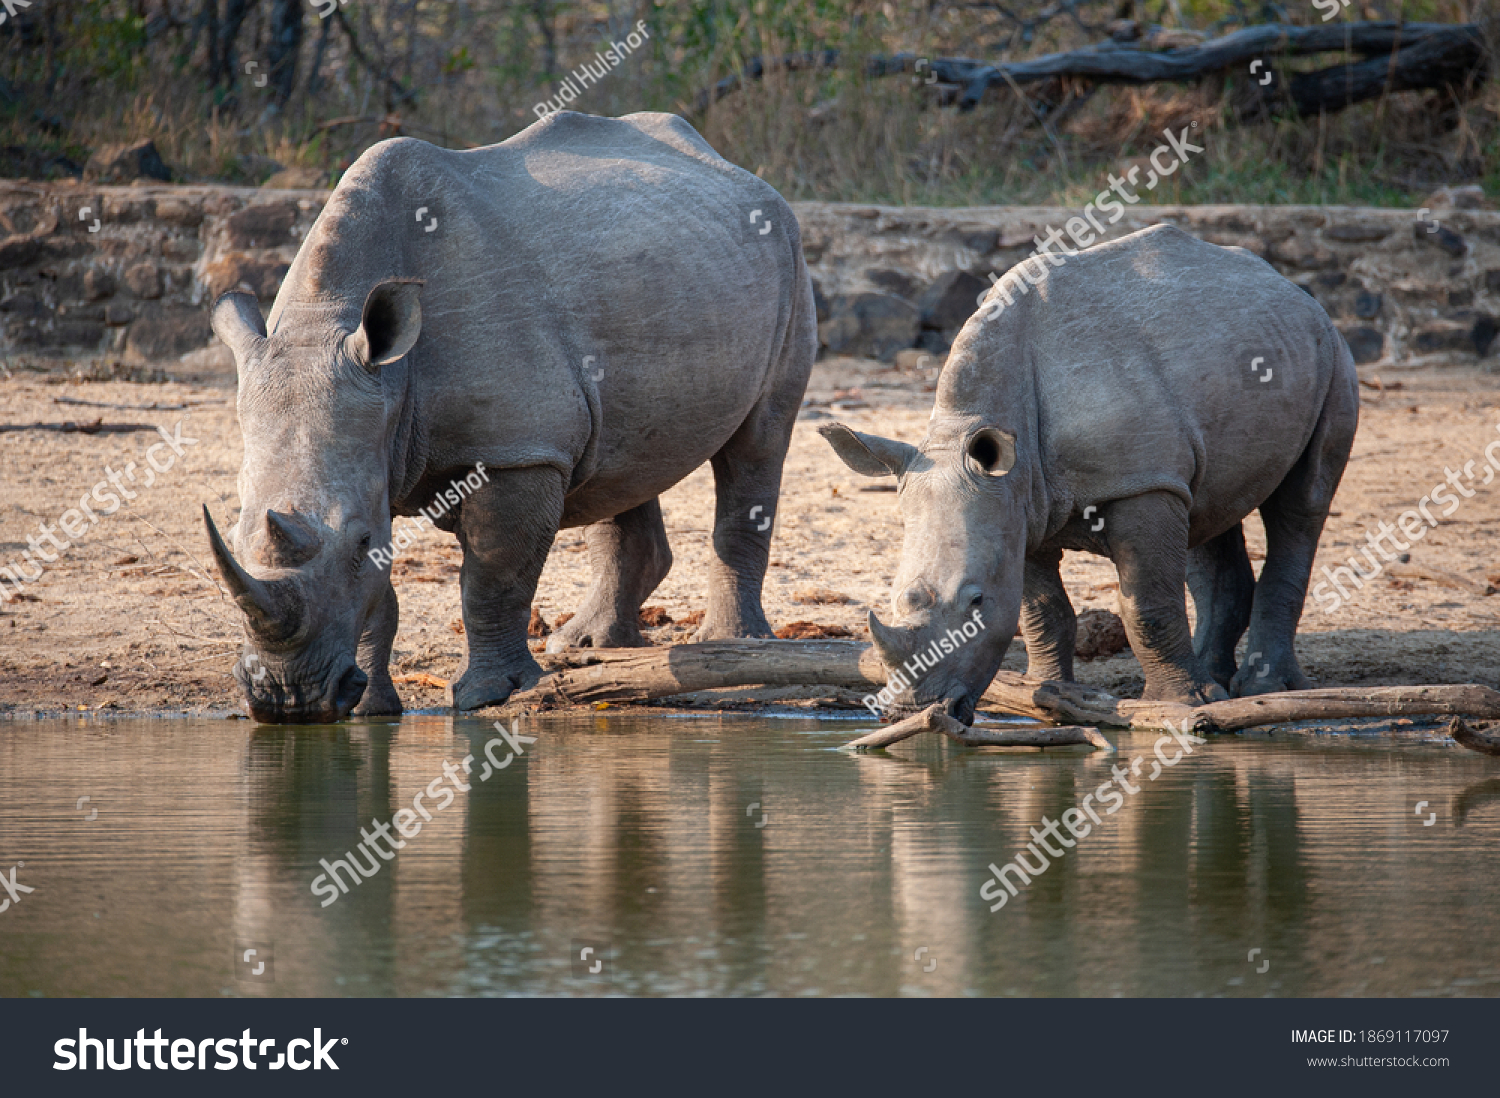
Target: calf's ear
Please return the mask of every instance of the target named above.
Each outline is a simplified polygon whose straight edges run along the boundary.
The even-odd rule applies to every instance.
[[[422,282],[415,280],[388,280],[379,284],[369,293],[363,308],[361,326],[351,337],[351,350],[368,372],[377,374],[380,367],[397,361],[410,351],[421,331],[421,314],[419,293]]]
[[[228,346],[235,357],[237,364],[243,361],[259,342],[266,338],[266,330],[256,297],[249,294],[229,291],[217,299],[211,311],[211,327],[217,337]]]
[[[830,444],[841,459],[854,471],[869,476],[899,475],[917,452],[916,448],[905,443],[855,431],[839,423],[820,426],[817,430]]]

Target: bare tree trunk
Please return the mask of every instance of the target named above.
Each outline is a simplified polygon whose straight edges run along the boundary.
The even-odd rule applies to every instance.
[[[321,75],[321,66],[330,37],[333,24],[331,20],[320,20],[320,30],[309,69],[307,85],[308,96],[316,96],[321,92],[323,83]]]
[[[551,11],[549,9],[548,0],[533,0],[533,9],[543,41],[543,76],[549,82],[553,79],[557,71],[558,63],[557,49]]]
[[[240,75],[235,44],[244,21],[257,0],[227,0],[223,19],[219,26],[219,35],[214,45],[217,57],[216,73],[225,86],[231,89],[237,87]]]
[[[270,81],[277,104],[284,104],[289,100],[295,87],[299,54],[303,38],[303,0],[272,0],[271,21],[271,38],[269,51]]]

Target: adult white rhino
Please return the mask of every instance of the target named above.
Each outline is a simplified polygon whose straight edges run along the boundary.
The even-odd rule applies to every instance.
[[[829,425],[820,429],[845,462],[860,473],[897,476],[906,538],[893,592],[894,626],[869,616],[874,643],[892,672],[896,709],[942,700],[965,722],[998,668],[1019,621],[1033,678],[1071,680],[1076,619],[1058,571],[1064,549],[1090,551],[1115,561],[1125,628],[1145,673],[1145,698],[1194,703],[1311,685],[1295,658],[1294,641],[1320,533],[1350,451],[1358,417],[1357,375],[1347,346],[1321,306],[1249,251],[1204,243],[1171,226],[1157,226],[1081,252],[1034,260],[1027,286],[1007,273],[961,332],[940,377],[928,435],[918,447]],[[1258,508],[1266,530],[1267,559],[1257,580],[1247,555],[1241,520]],[[1189,631],[1183,579],[1192,590],[1197,632]],[[1236,667],[1236,644],[1249,627],[1248,663]]]
[[[213,330],[234,351],[245,452],[238,485],[242,509],[230,552],[204,513],[217,566],[245,618],[247,650],[234,671],[256,720],[303,723],[402,711],[387,668],[398,612],[385,556],[394,516],[441,511],[455,481],[479,486],[434,521],[459,539],[467,664],[451,691],[459,710],[497,703],[541,677],[527,646],[528,609],[557,529],[584,525],[595,582],[578,614],[555,637],[555,645],[640,645],[637,611],[672,563],[657,497],[707,460],[716,477],[715,555],[700,640],[771,635],[760,601],[783,459],[817,346],[813,296],[792,211],[770,186],[720,158],[685,121],[662,113],[604,119],[562,111],[494,147],[454,152],[404,137],[374,145],[349,169],[300,249],[270,312],[268,332],[252,296],[228,293],[213,306]]]

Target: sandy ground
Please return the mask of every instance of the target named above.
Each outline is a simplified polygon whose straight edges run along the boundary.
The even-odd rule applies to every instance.
[[[208,503],[225,530],[235,521],[241,441],[228,382],[81,382],[51,375],[19,374],[0,380],[0,425],[81,421],[158,425],[197,441],[145,487],[146,450],[160,438],[154,433],[88,434],[33,431],[0,432],[0,568],[14,563],[42,522],[54,523],[111,470],[135,461],[137,498],[92,526],[17,598],[0,603],[0,716],[56,715],[59,711],[206,713],[241,709],[230,673],[240,640],[236,612],[210,573],[198,505]],[[843,626],[862,638],[867,609],[885,610],[900,549],[901,523],[894,492],[844,469],[814,429],[832,415],[853,427],[917,442],[931,405],[931,380],[864,361],[835,359],[818,365],[788,458],[764,606],[775,627],[801,620]],[[1481,593],[1490,575],[1500,587],[1500,482],[1478,485],[1411,552],[1411,566],[1455,574],[1476,587],[1385,573],[1334,612],[1307,606],[1299,644],[1305,670],[1323,685],[1473,682],[1494,686],[1500,678],[1500,600]],[[1394,522],[1444,478],[1444,469],[1479,462],[1500,425],[1500,377],[1456,369],[1386,375],[1384,392],[1366,388],[1354,454],[1322,541],[1318,566],[1341,564],[1382,520]],[[451,677],[462,663],[457,543],[447,534],[430,530],[394,570],[403,619],[393,655],[394,673]],[[703,608],[712,508],[712,476],[705,466],[662,498],[676,564],[648,605],[662,607],[675,623],[648,632],[656,644],[680,643],[692,632],[680,619]],[[589,581],[581,530],[559,534],[535,602],[546,621],[577,608]],[[1117,609],[1115,573],[1108,560],[1068,553],[1063,575],[1077,608]],[[1141,690],[1140,667],[1129,651],[1079,667],[1079,678],[1130,696]],[[441,705],[440,689],[407,683],[400,688],[409,709]],[[1265,544],[1256,518],[1246,522],[1252,557],[1258,560]],[[1006,667],[1025,669],[1019,641],[1007,656]],[[809,601],[819,589],[839,593],[849,602]]]

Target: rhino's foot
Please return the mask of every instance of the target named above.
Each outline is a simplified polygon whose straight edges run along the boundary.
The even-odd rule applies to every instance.
[[[1153,683],[1149,678],[1141,700],[1167,702],[1197,706],[1230,699],[1230,694],[1224,687],[1213,681],[1170,683]]]
[[[1271,660],[1261,657],[1259,653],[1252,653],[1234,677],[1231,687],[1232,694],[1238,698],[1293,690],[1313,689],[1314,684],[1302,671],[1295,659]]]
[[[360,702],[353,711],[354,716],[396,716],[403,713],[403,704],[395,687],[388,675],[372,676]]]
[[[540,681],[543,672],[540,667],[528,654],[526,664],[503,669],[489,668],[470,668],[451,685],[451,706],[458,710],[467,711],[504,703],[515,691],[529,689]]]
[[[550,653],[560,652],[567,648],[614,648],[647,647],[651,643],[642,635],[637,621],[624,621],[612,616],[586,617],[581,613],[548,636],[546,651]]]
[[[733,621],[717,622],[706,619],[692,639],[696,643],[742,639],[759,639],[774,638],[775,634],[763,613],[758,612],[753,619],[746,618]]]

